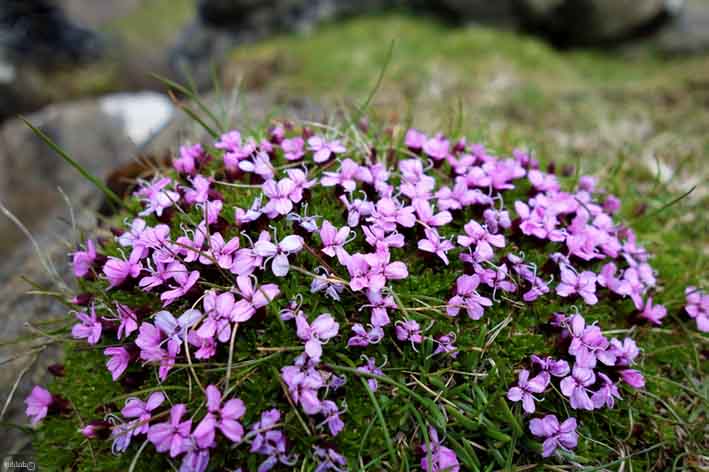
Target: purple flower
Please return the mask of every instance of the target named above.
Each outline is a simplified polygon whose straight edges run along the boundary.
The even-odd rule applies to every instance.
[[[322,163],[327,161],[335,154],[340,154],[346,152],[346,148],[341,144],[339,140],[328,141],[321,137],[317,136],[314,136],[308,139],[308,148],[315,153],[313,158],[316,163]]]
[[[155,326],[159,328],[162,333],[166,336],[169,342],[174,342],[178,347],[185,338],[188,329],[192,328],[203,315],[199,310],[193,309],[186,310],[177,320],[169,311],[161,311],[155,314]]]
[[[76,317],[79,319],[80,323],[75,324],[72,328],[72,336],[76,339],[86,339],[89,344],[93,345],[97,343],[101,337],[102,329],[101,321],[97,318],[94,305],[92,305],[90,309],[90,315],[83,312],[76,313]]]
[[[446,265],[450,264],[446,253],[455,247],[452,242],[446,239],[442,239],[436,230],[427,228],[424,231],[426,238],[418,241],[418,246],[419,250],[436,254],[444,263]]]
[[[396,338],[400,341],[409,341],[413,344],[419,344],[423,341],[423,337],[419,323],[414,320],[400,320],[395,325]]]
[[[135,278],[139,276],[143,268],[140,262],[142,251],[134,248],[128,260],[125,260],[114,257],[109,257],[103,268],[103,272],[106,276],[110,284],[109,288],[114,288],[120,285],[129,278]]]
[[[295,137],[290,139],[284,139],[281,143],[281,147],[284,153],[285,160],[294,161],[302,159],[305,153],[304,148],[304,140],[300,137]]]
[[[344,290],[344,285],[332,279],[326,269],[322,268],[316,268],[315,272],[320,275],[313,277],[310,288],[311,293],[315,293],[324,291],[327,296],[334,300],[339,301],[340,299],[340,293]]]
[[[348,242],[348,238],[350,234],[350,226],[345,226],[339,229],[335,228],[328,220],[324,220],[319,232],[323,247],[322,252],[331,257],[337,256],[340,261],[346,260],[347,254],[343,246]]]
[[[191,420],[181,421],[182,416],[186,413],[186,406],[183,404],[175,404],[170,411],[170,417],[169,421],[152,425],[148,432],[148,439],[156,448],[157,452],[163,453],[169,451],[170,457],[173,458],[187,451],[190,446],[190,433],[192,422]]]
[[[492,233],[497,233],[501,231],[501,229],[509,229],[511,226],[511,222],[510,217],[508,212],[504,210],[496,210],[488,208],[483,212],[483,216],[487,229]]]
[[[297,329],[297,335],[301,340],[306,342],[305,346],[305,350],[309,357],[315,362],[319,362],[322,352],[322,344],[337,335],[339,329],[339,325],[329,313],[323,313],[314,320],[312,324],[308,324],[307,320],[304,315],[300,315],[295,318]]]
[[[422,445],[423,456],[420,465],[424,471],[441,472],[457,472],[461,469],[456,454],[453,450],[441,445],[437,432],[433,427],[429,427],[429,443]],[[429,464],[429,455],[431,462]]]
[[[359,226],[360,220],[363,217],[367,217],[373,214],[375,208],[373,203],[369,201],[361,199],[353,199],[351,203],[348,199],[347,195],[341,195],[340,200],[345,206],[348,212],[347,223],[350,227],[355,227]]]
[[[599,327],[596,324],[586,325],[584,318],[579,314],[572,316],[568,323],[568,329],[572,339],[568,351],[572,355],[576,356],[576,364],[581,367],[591,368],[595,368],[597,359],[607,365],[611,366],[615,365],[616,360],[613,350],[608,350],[610,344],[607,339],[603,336]]]
[[[173,166],[179,173],[187,175],[194,175],[196,172],[198,164],[204,159],[205,153],[202,145],[198,143],[193,145],[182,145],[179,150],[180,156],[179,158],[173,159]]]
[[[81,278],[85,277],[89,274],[92,267],[97,258],[96,248],[94,242],[91,240],[86,240],[86,251],[77,251],[72,254],[72,262],[74,274],[76,277]]]
[[[374,326],[373,325],[368,332],[361,323],[355,323],[352,327],[354,335],[349,338],[347,345],[349,347],[355,346],[356,347],[365,347],[371,344],[376,344],[380,342],[384,336],[383,328]]]
[[[357,371],[363,372],[371,375],[380,376],[384,375],[381,367],[376,365],[376,361],[374,357],[370,357],[364,356],[365,364],[361,366],[357,367]],[[378,388],[378,383],[376,379],[368,376],[367,381],[368,387],[372,392],[376,392]]]
[[[326,471],[344,472],[348,471],[346,458],[331,448],[327,448],[327,449],[314,446],[314,454],[319,462],[314,472],[328,472]]]
[[[242,226],[249,223],[253,222],[259,219],[263,213],[261,206],[262,200],[260,196],[255,198],[250,208],[247,210],[237,207],[235,207],[235,222],[237,226]]]
[[[256,472],[267,472],[280,463],[288,467],[295,466],[296,456],[289,456],[286,452],[286,438],[283,432],[275,427],[279,420],[281,415],[278,410],[272,409],[262,413],[260,420],[253,424],[250,430],[253,435],[253,440],[251,444],[250,452],[262,455],[267,456],[266,460],[260,464]]]
[[[301,251],[305,242],[302,237],[297,235],[288,235],[276,244],[270,241],[264,239],[260,239],[254,245],[254,253],[260,257],[267,258],[272,258],[271,268],[274,275],[278,277],[282,277],[288,274],[290,267],[288,255],[297,253]]]
[[[448,157],[450,150],[450,144],[448,140],[444,138],[442,134],[438,133],[435,137],[427,139],[423,146],[423,151],[429,156],[435,160],[439,161]]]
[[[130,334],[138,329],[136,313],[128,306],[120,303],[116,303],[118,318],[120,323],[117,332],[117,337],[119,340],[130,335]]]
[[[267,305],[281,292],[276,284],[265,284],[261,286],[257,286],[257,281],[248,276],[238,276],[236,279],[238,289],[234,290],[243,298],[237,301],[232,312],[232,322],[241,323],[249,320],[255,314],[257,310]]]
[[[588,305],[594,305],[599,301],[595,294],[596,288],[596,276],[593,272],[585,271],[579,274],[570,266],[561,263],[560,267],[561,277],[561,281],[556,288],[556,293],[562,297],[567,297],[574,294],[580,295]]]
[[[570,371],[570,368],[568,362],[564,360],[556,360],[551,357],[541,358],[535,355],[530,355],[533,364],[539,366],[540,369],[556,377],[564,377],[568,375]]]
[[[240,160],[237,167],[242,171],[248,173],[253,173],[265,180],[269,180],[273,178],[275,170],[274,169],[269,156],[266,152],[260,151],[255,154],[252,158],[252,160]]]
[[[484,307],[492,306],[492,301],[489,299],[480,295],[476,290],[480,282],[478,275],[461,275],[456,282],[456,295],[449,300],[447,306],[447,314],[450,316],[457,316],[463,307],[471,319],[476,320],[481,318],[484,311]]]
[[[152,412],[162,405],[165,399],[165,395],[161,392],[152,392],[145,402],[137,398],[132,397],[127,399],[124,406],[121,410],[121,414],[126,418],[134,418],[138,422],[132,430],[132,434],[135,435],[148,433],[149,429],[149,423],[152,417]]]
[[[350,287],[352,290],[357,291],[367,288],[373,291],[380,291],[385,285],[387,280],[398,280],[408,277],[408,272],[406,266],[403,262],[398,261],[390,262],[390,253],[387,251],[380,251],[376,253],[366,254],[354,254],[347,259],[346,264],[351,278]]]
[[[244,433],[243,427],[238,420],[244,415],[246,410],[243,401],[239,399],[231,399],[226,401],[222,407],[222,393],[213,385],[208,385],[205,391],[208,412],[195,429],[192,434],[197,444],[200,448],[207,448],[215,446],[215,432],[218,428],[230,441],[237,443],[241,441]]]
[[[186,203],[191,204],[208,202],[209,196],[209,191],[211,183],[211,180],[201,175],[197,175],[191,180],[193,187],[185,190],[184,198]]]
[[[395,231],[391,232],[377,226],[362,226],[362,229],[365,235],[365,239],[367,243],[374,247],[376,251],[384,251],[390,248],[402,248],[404,245],[404,236]]]
[[[621,399],[618,389],[614,382],[611,381],[609,377],[599,371],[598,376],[603,383],[598,391],[594,392],[591,399],[595,408],[599,409],[606,405],[609,408],[613,408],[614,404],[614,399]]]
[[[615,338],[610,340],[610,349],[615,356],[616,360],[615,365],[625,367],[632,365],[635,359],[639,354],[639,350],[634,340],[630,338],[625,338],[622,342]]]
[[[215,333],[220,342],[229,342],[231,327],[230,321],[234,315],[234,309],[236,304],[234,296],[231,292],[227,292],[217,295],[215,291],[211,290],[206,292],[203,301],[203,306],[206,317],[201,324],[196,333],[200,338],[213,338]]]
[[[409,149],[414,150],[421,150],[427,139],[427,136],[414,128],[410,128],[407,132],[405,136],[405,144]]]
[[[200,449],[192,448],[187,451],[180,466],[179,472],[205,472],[209,463],[209,451],[206,449]]]
[[[550,382],[550,376],[548,372],[543,371],[530,380],[529,378],[530,372],[523,368],[519,373],[517,386],[510,388],[507,393],[507,398],[511,401],[515,402],[522,401],[524,411],[531,414],[535,412],[535,400],[539,401],[533,394],[543,393]]]
[[[643,375],[639,371],[632,369],[626,369],[618,371],[624,382],[636,389],[642,389],[645,385],[645,380]]]
[[[41,420],[47,416],[50,407],[54,402],[52,394],[45,389],[39,386],[34,386],[29,396],[25,400],[24,402],[27,406],[25,413],[31,420],[31,425],[36,426]]]
[[[111,357],[106,363],[106,367],[111,373],[113,381],[116,381],[126,369],[132,357],[130,353],[123,347],[109,347],[104,350],[104,355]]]
[[[662,324],[662,320],[667,314],[667,310],[664,306],[659,304],[653,305],[653,297],[648,296],[645,302],[642,310],[640,314],[640,317],[647,320],[651,323],[658,326]]]
[[[152,183],[143,185],[136,194],[146,205],[145,209],[138,214],[141,216],[146,216],[154,213],[158,217],[162,216],[164,210],[172,206],[180,200],[180,194],[172,190],[166,190],[165,188],[173,183],[172,179],[166,177],[162,178],[157,178]]]
[[[367,294],[369,302],[369,304],[360,306],[360,310],[368,307],[372,309],[372,314],[370,320],[371,324],[376,327],[382,327],[387,325],[391,322],[387,312],[388,309],[394,309],[398,308],[392,295],[385,296],[379,291],[375,291],[369,290]]]
[[[702,332],[709,332],[709,294],[707,294],[693,286],[688,286],[685,290],[686,303],[684,308],[688,316],[696,320],[698,330]]]
[[[215,263],[220,267],[224,269],[229,269],[233,264],[233,256],[240,246],[240,241],[238,237],[233,238],[226,242],[220,233],[216,233],[209,236],[209,246],[207,250],[202,252],[199,257],[199,262],[204,265],[211,265]]]
[[[347,193],[351,193],[356,189],[357,181],[360,180],[364,180],[367,171],[353,160],[349,159],[346,159],[341,162],[340,167],[337,172],[328,171],[324,172],[320,182],[323,187],[330,187],[338,185],[344,189]]]
[[[452,215],[447,211],[443,211],[434,214],[433,208],[427,200],[421,199],[417,199],[413,201],[413,206],[416,212],[419,221],[426,226],[432,227],[444,226],[452,221]]]
[[[367,220],[371,223],[389,232],[394,231],[398,225],[408,228],[414,227],[416,221],[414,206],[405,206],[401,203],[389,197],[384,197],[377,201],[375,205],[375,210]]]
[[[486,260],[492,257],[493,251],[492,246],[500,248],[505,247],[505,239],[503,235],[497,234],[492,234],[475,221],[473,219],[464,226],[465,235],[459,235],[457,239],[459,246],[468,247],[472,245],[476,245],[476,251],[483,255],[487,255]]]
[[[293,203],[291,199],[291,194],[295,189],[295,183],[289,178],[283,178],[277,182],[272,179],[265,182],[262,187],[264,194],[269,198],[269,202],[263,207],[263,212],[272,219],[280,215],[284,216],[291,212],[293,208]]]
[[[569,450],[577,447],[578,437],[576,430],[577,423],[575,418],[569,418],[560,424],[555,415],[547,415],[540,419],[536,418],[530,421],[530,430],[533,435],[544,439],[542,457],[550,457],[556,450],[559,447]]]
[[[514,283],[507,279],[508,271],[506,264],[502,263],[500,266],[488,269],[484,269],[479,265],[475,266],[476,274],[480,277],[480,281],[494,289],[493,297],[494,299],[494,294],[498,289],[507,292],[516,292],[516,287]]]
[[[333,437],[337,435],[344,427],[344,423],[339,416],[341,412],[338,408],[336,403],[332,401],[328,400],[324,400],[322,403],[321,413],[326,417],[325,422],[327,423],[330,433]]]
[[[454,358],[458,357],[459,353],[458,349],[454,344],[456,340],[456,336],[454,332],[451,332],[440,336],[436,339],[437,347],[433,354],[434,355],[441,353],[445,353],[450,355],[450,357]]]
[[[293,203],[299,203],[303,198],[303,191],[312,187],[317,183],[317,179],[308,180],[307,169],[303,170],[299,169],[288,169],[286,172],[293,183],[294,187],[289,196]]]
[[[571,408],[578,409],[592,410],[594,406],[592,401],[588,394],[588,387],[596,382],[596,378],[592,369],[582,367],[574,366],[571,375],[561,380],[560,387],[563,394],[570,398]]]

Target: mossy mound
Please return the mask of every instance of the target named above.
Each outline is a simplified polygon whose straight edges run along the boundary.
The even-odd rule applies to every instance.
[[[48,416],[38,429],[35,445],[41,463],[49,470],[140,470],[178,468],[185,470],[256,470],[267,458],[275,458],[275,467],[326,470],[323,450],[344,455],[346,467],[330,456],[332,466],[352,470],[421,470],[421,463],[453,451],[463,470],[536,469],[559,462],[604,468],[630,461],[639,471],[696,460],[702,448],[706,393],[702,393],[701,348],[706,339],[680,318],[685,283],[696,281],[703,268],[688,266],[683,279],[672,276],[687,253],[660,250],[651,264],[660,274],[648,273],[637,289],[641,304],[595,280],[611,259],[628,275],[635,264],[646,266],[646,252],[620,219],[610,195],[620,181],[587,179],[572,169],[547,174],[527,152],[471,145],[455,136],[424,136],[404,128],[357,124],[296,126],[290,123],[258,128],[250,134],[215,134],[215,142],[183,147],[172,168],[157,169],[151,181],[141,181],[97,239],[98,255],[84,248],[73,256],[81,295],[72,301],[86,317],[77,324],[72,313],[65,329],[51,333],[68,339],[64,372],[48,388],[71,403],[63,416]],[[632,337],[643,350],[633,366],[646,377],[645,388],[632,388],[622,381],[627,364],[598,362],[593,369],[607,374],[623,396],[612,407],[585,411],[569,401],[558,378],[548,380],[532,415],[507,398],[521,368],[539,372],[529,356],[552,357],[581,368],[579,357],[568,353],[569,319],[551,325],[552,315],[581,313],[589,325],[596,322],[607,339]],[[231,440],[217,429],[214,443],[200,443],[197,432],[208,413],[224,415],[206,403],[203,389],[210,385],[245,405],[241,439]],[[551,458],[541,459],[541,440],[529,433],[529,421],[547,414],[577,418],[578,446],[562,445]],[[152,433],[132,435],[129,446],[121,430],[130,420],[121,411],[130,397],[144,400],[157,391],[166,397],[147,422]],[[156,453],[155,426],[165,421],[174,405],[184,404],[191,422],[172,455]],[[531,234],[521,202],[544,208],[557,201],[574,207],[557,213],[545,230],[559,229],[560,238]],[[560,273],[572,266],[575,273],[593,272],[596,303],[591,297],[561,296]],[[572,234],[590,225],[610,238],[591,246],[591,258],[570,241]],[[260,434],[277,430],[286,436],[287,452],[269,454],[255,444]],[[231,294],[236,304],[255,305],[252,311],[228,307],[229,318],[206,306],[210,294]],[[157,314],[167,309],[176,318],[195,309],[200,312],[180,330],[168,332]],[[651,296],[670,311],[657,328],[642,317]],[[389,322],[374,322],[371,306],[378,292],[391,298],[386,309]],[[457,282],[466,275],[480,282],[463,306],[450,299],[463,293]],[[352,232],[328,246],[322,233],[326,220],[338,229],[350,224]],[[124,347],[127,365],[113,364],[107,370],[105,348]],[[441,250],[449,261],[419,242],[434,239],[433,231],[455,248]],[[117,304],[130,308],[138,328],[118,339],[119,322],[131,318]],[[276,426],[252,428],[272,408],[282,413]],[[291,377],[288,367],[323,380],[315,388]],[[351,340],[356,322],[372,335],[366,347]],[[365,227],[402,241],[371,244]],[[216,334],[195,338],[210,318],[223,323]],[[255,276],[265,293],[249,293],[244,284]],[[341,197],[350,205],[360,198],[360,219],[356,222]],[[509,223],[497,212],[498,229],[484,210],[509,211]],[[306,171],[301,197],[292,188],[301,177],[288,171]],[[430,216],[415,202],[423,200],[437,207]],[[587,386],[589,396],[604,387],[600,378]],[[326,422],[336,415],[345,423],[341,431]],[[324,313],[330,314],[324,329],[313,322]],[[549,289],[535,299],[529,291],[542,285]],[[609,219],[588,224],[583,217],[603,215]],[[334,402],[336,413],[323,414],[325,401]],[[316,216],[317,231],[308,228],[306,216]],[[229,251],[213,238],[218,235],[233,245]],[[293,323],[285,310],[304,313]],[[284,237],[300,237],[298,244],[284,244]],[[367,253],[365,268],[353,259]],[[150,348],[149,329],[157,330]],[[434,444],[434,429],[443,445]],[[199,456],[208,451],[209,465]],[[132,225],[139,216],[146,225]],[[149,290],[149,276],[158,279]],[[503,290],[502,279],[514,286]]]

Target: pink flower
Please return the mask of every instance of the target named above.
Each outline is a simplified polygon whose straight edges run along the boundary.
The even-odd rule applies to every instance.
[[[337,255],[339,260],[346,260],[346,252],[343,246],[348,242],[348,238],[350,234],[350,226],[345,226],[339,229],[335,228],[328,220],[324,220],[319,232],[323,247],[322,252],[331,257],[335,257]]]
[[[269,202],[263,207],[263,213],[267,214],[270,218],[274,218],[279,215],[287,215],[293,208],[293,203],[290,198],[291,194],[295,188],[294,182],[288,178],[283,178],[277,182],[271,179],[265,182],[262,187],[264,194],[269,198]]]
[[[371,344],[378,344],[384,336],[383,328],[374,326],[373,325],[368,332],[361,323],[356,323],[352,326],[353,336],[349,338],[347,345],[349,347],[365,347]]]
[[[427,140],[427,136],[414,128],[410,128],[407,132],[405,138],[405,144],[409,149],[414,150],[421,150]]]
[[[634,360],[639,354],[640,351],[637,346],[634,340],[630,338],[625,338],[622,342],[615,338],[610,340],[610,349],[616,357],[616,366],[629,366],[633,364]]]
[[[577,446],[578,438],[576,431],[577,422],[575,418],[569,418],[560,425],[555,415],[547,415],[541,419],[535,418],[530,421],[530,430],[533,435],[544,439],[542,457],[550,457],[559,446],[565,449],[572,449]]]
[[[528,370],[524,369],[519,372],[519,374],[517,386],[510,388],[507,394],[507,398],[512,402],[522,401],[524,411],[531,414],[535,412],[535,400],[539,401],[533,394],[543,393],[550,382],[550,376],[547,372],[543,371],[530,380],[529,377],[530,374]]]
[[[450,150],[450,144],[448,140],[444,138],[442,134],[437,134],[436,136],[427,140],[423,145],[423,151],[429,156],[435,160],[441,160],[447,158],[449,154]]]
[[[685,290],[686,303],[685,310],[690,317],[695,319],[697,324],[698,329],[702,332],[709,332],[709,295],[692,286],[688,286]]]
[[[436,254],[444,263],[446,265],[450,264],[446,253],[455,247],[452,242],[446,239],[442,239],[436,230],[427,228],[424,232],[425,232],[426,239],[418,240],[418,246],[419,250]]]
[[[86,245],[86,251],[77,251],[72,254],[72,262],[74,274],[76,277],[83,278],[89,274],[93,265],[96,260],[97,256],[95,245],[92,240],[87,240]]]
[[[313,158],[316,163],[322,163],[327,161],[335,154],[340,154],[346,152],[346,148],[341,144],[339,140],[327,141],[323,138],[318,136],[314,136],[308,139],[308,144],[309,150],[315,152]]]
[[[220,391],[213,385],[208,385],[206,389],[206,394],[207,408],[208,412],[202,420],[197,426],[192,434],[200,448],[214,447],[215,443],[215,430],[220,430],[227,438],[233,442],[239,442],[243,439],[244,430],[242,424],[238,421],[245,413],[246,409],[242,400],[238,399],[231,399],[226,401],[222,407],[222,396]]]
[[[604,374],[599,372],[598,375],[603,383],[599,390],[593,393],[592,398],[591,398],[595,408],[599,409],[605,406],[609,408],[613,408],[615,399],[621,399],[618,389],[614,382],[611,381],[609,377]]]
[[[460,472],[460,467],[456,454],[453,450],[441,445],[437,432],[433,427],[429,427],[429,444],[422,444],[423,456],[420,465],[424,471],[441,472]],[[431,462],[429,465],[429,455]]]
[[[301,251],[305,242],[302,237],[297,235],[288,235],[276,244],[270,241],[264,239],[260,239],[254,245],[254,251],[256,255],[265,258],[272,258],[271,268],[274,275],[278,277],[282,277],[288,274],[290,268],[288,255],[297,253]]]
[[[107,368],[111,374],[114,382],[118,379],[127,368],[132,356],[130,354],[124,347],[110,347],[103,350],[104,355],[111,357],[106,363]]]
[[[357,371],[363,372],[369,374],[377,376],[382,376],[383,372],[380,367],[376,366],[376,359],[372,357],[363,356],[365,360],[365,364],[361,366],[357,367]],[[372,392],[376,392],[378,388],[378,383],[376,379],[368,376],[367,381],[368,387]]]
[[[266,152],[260,151],[253,156],[251,160],[242,160],[238,162],[238,167],[242,172],[253,173],[265,180],[268,180],[273,178],[275,171],[269,156]]]
[[[76,313],[76,317],[79,319],[80,323],[74,325],[72,329],[72,336],[76,339],[86,339],[89,344],[93,345],[99,342],[102,331],[102,324],[97,318],[94,306],[92,304],[90,311],[90,315],[83,312]]]
[[[238,237],[235,237],[226,242],[220,233],[215,233],[210,236],[209,241],[209,247],[207,251],[203,251],[199,258],[200,263],[204,265],[210,265],[215,262],[220,267],[224,269],[229,269],[233,264],[233,256],[240,246],[240,241]]]
[[[478,223],[474,220],[470,220],[464,227],[465,235],[459,235],[457,240],[459,245],[464,247],[468,247],[472,245],[476,245],[476,251],[479,249],[482,253],[492,255],[493,251],[492,246],[503,248],[505,245],[505,239],[503,235],[490,233]]]
[[[137,419],[137,425],[133,431],[133,435],[143,434],[148,433],[150,427],[149,423],[152,417],[151,413],[163,404],[166,396],[161,392],[152,392],[145,402],[137,398],[133,397],[127,399],[124,406],[121,410],[121,414],[126,418],[132,418]]]
[[[163,302],[164,307],[169,305],[176,300],[184,296],[189,292],[199,279],[200,275],[199,271],[195,270],[188,273],[186,269],[183,271],[181,270],[174,273],[172,277],[177,285],[171,285],[169,290],[166,291],[161,294],[160,298]]]
[[[305,153],[304,148],[304,140],[300,137],[296,137],[289,139],[284,139],[281,144],[285,159],[290,161],[301,160]]]
[[[179,202],[180,198],[180,194],[172,190],[164,189],[169,185],[173,183],[172,179],[165,177],[156,179],[155,181],[142,187],[137,194],[146,205],[145,209],[138,214],[141,216],[146,216],[154,213],[158,217],[162,216],[164,210]]]
[[[381,227],[383,230],[391,232],[396,229],[397,224],[404,227],[409,228],[413,227],[416,222],[416,218],[414,214],[414,208],[411,206],[405,206],[389,197],[379,199],[376,204],[374,213],[367,220],[374,225]]]
[[[564,377],[568,375],[570,371],[570,368],[568,362],[564,360],[556,360],[551,357],[541,358],[535,355],[530,356],[533,364],[539,366],[540,369],[556,377]]]
[[[264,307],[280,293],[278,286],[274,284],[266,284],[258,287],[256,279],[252,280],[249,276],[238,276],[236,279],[238,289],[234,290],[243,298],[237,301],[232,312],[232,322],[241,323],[249,320],[255,314],[258,309]]]
[[[480,282],[478,275],[461,275],[456,282],[456,295],[449,300],[447,306],[447,314],[450,316],[457,316],[461,308],[466,309],[468,316],[475,321],[481,318],[484,311],[484,307],[492,306],[492,301],[489,299],[480,295],[476,290]]]
[[[346,195],[341,195],[339,200],[343,202],[348,212],[347,223],[350,227],[355,227],[359,226],[361,216],[362,217],[369,217],[374,211],[374,204],[369,201],[361,199],[354,199],[351,204]]]
[[[645,380],[643,375],[639,371],[632,369],[626,369],[618,371],[624,382],[636,389],[642,389],[645,385]]]
[[[47,416],[50,407],[53,403],[53,397],[51,393],[45,389],[39,386],[34,386],[29,396],[24,401],[27,406],[25,413],[31,420],[31,425],[36,426],[41,420]]]
[[[667,309],[663,305],[657,304],[653,306],[653,298],[648,296],[644,304],[643,309],[640,314],[640,317],[646,319],[651,323],[658,326],[662,324],[662,320],[667,314]]]
[[[142,251],[134,248],[128,260],[124,260],[113,257],[109,257],[103,268],[103,272],[106,276],[109,282],[109,288],[114,288],[119,286],[129,278],[137,278],[143,269],[142,265],[140,261]]]
[[[336,403],[330,400],[326,400],[322,402],[322,406],[321,413],[326,417],[325,422],[327,423],[330,433],[333,437],[338,435],[344,427],[344,423],[339,416],[340,412],[338,408]]]
[[[429,202],[423,199],[418,199],[413,201],[413,205],[416,211],[419,221],[428,226],[444,226],[452,221],[452,215],[447,211],[442,211],[434,215],[434,210]]]
[[[203,301],[203,306],[206,317],[202,322],[199,328],[196,332],[200,338],[213,338],[216,333],[219,340],[224,343],[229,341],[231,329],[230,321],[232,317],[236,303],[234,295],[228,291],[218,295],[214,290],[210,290],[205,293]]]
[[[367,180],[366,179],[368,172],[361,166],[351,159],[345,159],[341,162],[339,170],[335,172],[325,171],[321,180],[321,185],[325,187],[330,187],[338,185],[342,187],[346,192],[351,193],[356,189],[357,181]]]
[[[401,320],[396,323],[395,328],[396,336],[399,341],[409,341],[413,344],[419,344],[423,341],[423,337],[419,323],[414,320]]]
[[[193,188],[187,188],[185,191],[185,202],[189,204],[204,203],[209,200],[210,179],[198,174],[192,180]]]
[[[204,150],[201,144],[198,143],[193,145],[181,145],[179,151],[180,157],[173,160],[173,166],[179,173],[187,175],[195,175],[199,163],[205,155]]]
[[[117,337],[120,341],[124,336],[129,336],[133,332],[138,329],[136,313],[129,307],[123,304],[116,303],[117,312],[120,323],[117,332]]]
[[[294,187],[289,196],[293,203],[299,203],[303,198],[303,191],[313,187],[317,183],[317,179],[308,179],[307,169],[303,170],[299,169],[288,169],[286,172],[293,183]]]
[[[190,433],[192,422],[191,420],[181,421],[182,416],[186,413],[186,406],[183,404],[175,404],[170,411],[170,417],[169,421],[152,425],[148,432],[148,439],[155,447],[158,452],[163,453],[169,451],[170,457],[173,458],[187,451],[190,446]]]
[[[589,392],[588,387],[596,382],[596,378],[592,369],[582,367],[574,366],[571,375],[563,378],[560,384],[560,388],[563,394],[570,398],[570,403],[572,408],[577,409],[593,410],[594,406],[592,401],[588,394]]]
[[[322,345],[330,339],[337,335],[339,329],[339,325],[329,313],[324,313],[318,316],[310,325],[304,315],[299,315],[295,318],[297,329],[297,335],[301,340],[306,342],[305,347],[305,351],[314,362],[319,362],[322,352]]]
[[[560,266],[561,277],[561,281],[556,288],[556,293],[562,297],[567,297],[576,294],[580,295],[588,305],[593,305],[599,301],[595,294],[596,288],[596,276],[593,272],[587,271],[579,273],[575,271],[572,267],[562,263]]]
[[[608,340],[603,336],[599,327],[595,325],[587,325],[584,319],[579,313],[572,316],[568,323],[568,329],[572,339],[568,351],[572,355],[576,356],[576,365],[588,368],[595,368],[597,359],[607,365],[611,366],[615,365],[616,360],[614,351],[608,350],[609,344]]]

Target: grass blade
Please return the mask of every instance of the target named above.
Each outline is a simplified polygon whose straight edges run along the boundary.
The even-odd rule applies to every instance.
[[[78,171],[82,176],[93,184],[97,188],[102,191],[107,198],[119,207],[123,205],[122,200],[100,179],[90,173],[80,164],[68,155],[64,150],[42,131],[25,118],[21,116],[19,118],[41,139],[57,154]]]
[[[376,415],[381,425],[385,438],[387,449],[393,464],[396,466],[398,461],[391,436],[389,432],[387,424],[377,400],[373,393],[369,387],[367,381],[363,378],[360,379],[375,409]]]

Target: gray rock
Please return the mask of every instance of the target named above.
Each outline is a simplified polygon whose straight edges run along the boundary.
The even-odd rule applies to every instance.
[[[677,15],[664,27],[660,30],[654,41],[658,49],[663,53],[670,55],[679,55],[705,53],[709,50],[709,3],[697,0],[688,3],[682,11]]]

